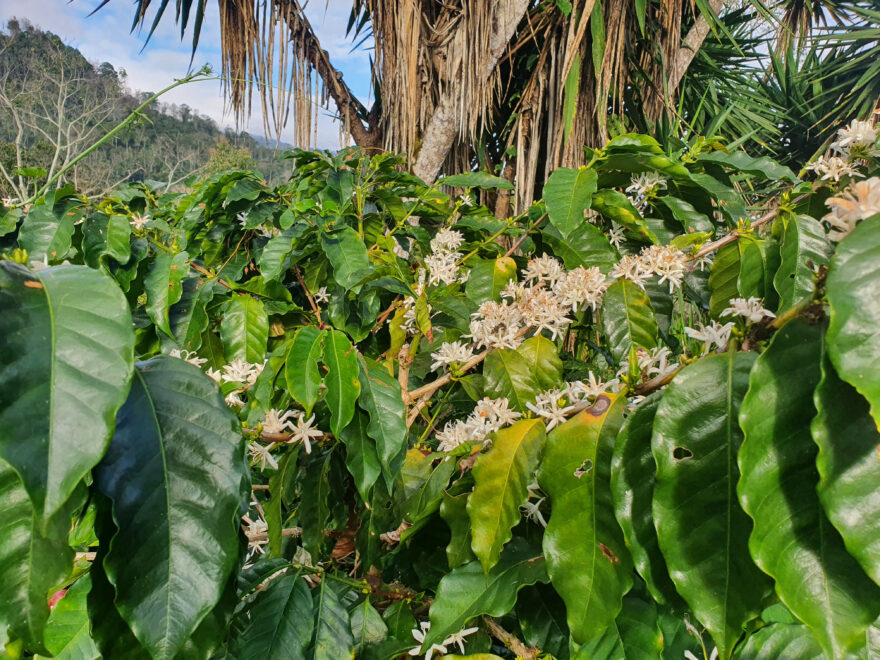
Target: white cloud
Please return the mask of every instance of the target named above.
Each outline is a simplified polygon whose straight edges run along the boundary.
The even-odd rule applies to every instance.
[[[191,54],[191,33],[187,33],[183,40],[170,15],[165,16],[148,44],[143,46],[149,27],[130,33],[134,10],[130,2],[113,0],[93,16],[87,16],[97,5],[97,0],[26,0],[0,0],[0,20],[6,21],[14,16],[27,19],[40,28],[56,33],[67,43],[79,49],[88,59],[98,62],[107,61],[128,73],[128,85],[135,90],[156,92],[188,73]],[[355,93],[365,101],[369,88],[369,55],[363,48],[353,53],[345,34],[351,4],[350,0],[328,0],[313,2],[306,10],[315,31]],[[193,82],[171,91],[159,100],[165,103],[186,104],[213,119],[222,127],[234,127],[234,118],[226,110],[220,80]],[[219,26],[215,3],[211,2],[203,26],[198,50],[193,60],[193,68],[197,69],[206,62],[219,74],[221,64]],[[319,114],[316,147],[338,148],[338,127],[323,109]],[[258,101],[253,114],[243,128],[254,134],[263,134],[263,124]],[[282,141],[293,142],[293,129],[289,125],[282,134]],[[169,3],[168,13],[174,11],[173,3]]]

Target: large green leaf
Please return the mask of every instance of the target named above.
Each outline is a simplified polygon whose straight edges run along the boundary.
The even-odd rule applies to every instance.
[[[358,356],[358,364],[361,387],[359,406],[369,414],[370,423],[367,427],[367,434],[374,440],[386,483],[391,488],[406,452],[407,430],[405,415],[406,409],[403,402],[400,384],[388,372],[385,368],[369,358]]]
[[[290,229],[286,229],[280,234],[270,239],[263,248],[259,259],[259,263],[261,274],[267,281],[275,279],[281,275],[284,262],[293,249],[294,230]]]
[[[700,154],[697,158],[697,162],[706,162],[726,166],[738,171],[757,176],[762,176],[771,180],[777,180],[782,179],[795,183],[799,180],[790,169],[765,156],[755,158],[750,156],[744,151],[736,151],[729,153],[721,151],[713,151]]]
[[[45,646],[52,656],[61,660],[93,660],[102,657],[90,635],[90,622],[88,616],[86,600],[91,587],[91,576],[86,574],[69,587],[63,597],[51,611],[45,632]]]
[[[517,352],[510,349],[498,349],[490,352],[484,361],[483,376],[484,393],[488,396],[494,398],[507,398],[513,408],[522,412],[526,411],[526,403],[531,403],[542,390],[538,383],[527,359]]]
[[[762,600],[770,591],[770,582],[752,562],[748,548],[751,521],[739,506],[735,490],[739,477],[736,456],[743,438],[737,422],[741,401],[748,387],[749,372],[756,356],[749,353],[727,353],[701,359],[683,369],[670,385],[659,406],[654,424],[652,448],[657,466],[653,511],[659,544],[678,592],[688,604],[696,617],[710,632],[722,658],[728,658],[746,623],[759,614]]]
[[[350,610],[350,622],[352,635],[354,639],[356,653],[365,650],[368,645],[381,643],[388,637],[388,630],[383,618],[371,603],[367,596],[363,601]]]
[[[718,251],[710,268],[710,273],[708,283],[711,294],[710,303],[710,313],[713,318],[719,318],[722,311],[729,306],[729,301],[739,296],[739,289],[738,285],[740,273],[740,247],[737,242],[723,247]]]
[[[260,595],[249,609],[248,623],[231,643],[235,656],[241,660],[285,660],[289,658],[304,658],[312,638],[314,626],[312,596],[307,584],[297,572],[277,578],[271,582],[268,588]]]
[[[569,660],[569,634],[564,603],[551,587],[541,584],[528,587],[517,600],[516,613],[524,641],[527,645],[538,648],[560,660]]]
[[[382,467],[380,462],[375,440],[368,433],[369,417],[363,413],[358,413],[350,424],[341,432],[340,439],[346,446],[346,466],[354,481],[355,486],[364,502],[370,502],[370,491],[382,472]]]
[[[338,437],[344,427],[349,424],[354,415],[356,403],[361,391],[361,384],[359,380],[359,369],[356,350],[344,333],[332,328],[325,338],[323,360],[328,369],[325,381],[327,389],[325,400],[331,412],[331,429],[334,435]]]
[[[462,629],[469,620],[479,615],[502,616],[514,607],[517,593],[522,587],[547,580],[544,557],[522,539],[516,538],[502,552],[500,560],[486,576],[478,560],[473,561],[446,574],[440,581],[435,598],[430,608],[431,626],[422,647],[425,651],[433,644]]]
[[[651,438],[654,421],[662,393],[655,393],[637,407],[626,419],[615,443],[612,461],[611,484],[616,516],[635,567],[654,599],[680,608],[682,603],[669,576],[665,560],[659,549],[652,508],[656,466],[651,449]]]
[[[551,500],[552,513],[543,538],[543,549],[551,582],[566,604],[567,619],[573,641],[582,644],[600,635],[615,619],[621,608],[622,598],[632,584],[632,564],[620,529],[614,517],[614,506],[610,486],[612,447],[623,418],[625,398],[613,394],[599,396],[592,406],[552,431],[548,436],[538,478],[541,487]]]
[[[467,298],[476,303],[481,303],[487,300],[500,300],[501,292],[510,280],[516,280],[516,263],[511,257],[500,257],[494,260],[484,259],[477,260],[470,272],[465,289]]]
[[[693,205],[688,202],[673,195],[665,195],[658,198],[657,202],[669,209],[675,219],[681,223],[686,233],[705,232],[710,234],[714,232],[714,226],[706,215],[696,210]]]
[[[543,193],[546,203],[548,216],[551,224],[558,229],[562,236],[568,236],[585,223],[584,218],[585,211],[590,208],[591,197],[596,190],[597,176],[595,170],[584,167],[576,169],[561,167],[554,170],[544,185]]]
[[[47,203],[33,207],[24,218],[18,236],[18,241],[21,248],[27,251],[29,260],[57,262],[65,258],[71,247],[71,241],[75,228],[76,215],[67,212],[68,205],[60,203],[54,206],[47,196]]]
[[[242,360],[252,363],[262,363],[265,358],[269,331],[268,316],[261,299],[248,295],[235,295],[227,303],[221,323],[220,332],[227,361]]]
[[[877,488],[880,483],[880,462],[877,449],[880,445],[880,432],[870,415],[868,402],[850,385],[842,381],[827,358],[822,365],[823,379],[815,393],[815,403],[818,413],[812,425],[813,438],[819,447],[817,465],[820,476],[818,492],[828,518],[842,536],[849,552],[876,583],[880,585],[880,500],[877,496]]]
[[[334,452],[334,447],[325,453],[312,457],[311,462],[305,465],[305,474],[301,482],[301,491],[310,495],[302,499],[297,511],[302,531],[302,545],[314,558],[320,555],[325,537],[325,532],[330,515],[333,468]]]
[[[602,215],[625,228],[634,236],[644,241],[655,243],[659,242],[656,236],[626,195],[618,191],[609,189],[603,189],[593,195],[593,208]]]
[[[319,397],[321,380],[318,364],[323,352],[323,343],[327,333],[313,326],[305,326],[297,330],[291,343],[285,364],[285,380],[291,397],[305,409],[306,417],[310,416],[313,408]]]
[[[880,612],[880,590],[847,552],[841,537],[828,521],[816,493],[819,475],[815,464],[817,449],[810,436],[810,422],[815,414],[813,393],[820,380],[824,327],[796,319],[780,329],[752,369],[749,389],[742,403],[739,417],[744,436],[738,459],[741,474],[738,491],[743,508],[755,522],[748,545],[757,565],[772,577],[780,600],[811,629],[829,657],[840,657],[864,644],[864,632]]]
[[[188,275],[188,254],[184,252],[173,254],[161,252],[154,259],[144,280],[144,285],[147,297],[146,311],[150,318],[157,327],[173,338],[170,326],[169,310],[172,305],[179,301],[182,295],[181,280]]]
[[[337,283],[344,288],[349,289],[353,287],[371,272],[372,266],[369,260],[364,242],[354,229],[345,226],[341,231],[330,234],[321,234],[321,244],[324,252],[333,268],[333,276]]]
[[[469,562],[475,558],[471,549],[471,537],[470,520],[467,510],[468,492],[453,496],[444,490],[442,494],[442,499],[439,509],[440,516],[448,526],[450,531],[450,541],[446,548],[447,560],[450,570]]]
[[[0,262],[0,396],[0,458],[7,460],[21,477],[38,519],[45,523],[61,508],[83,477],[97,464],[107,447],[118,408],[123,404],[132,370],[134,338],[128,304],[114,281],[99,272],[82,266],[60,266],[33,273],[11,261]]]
[[[776,291],[773,286],[773,278],[780,264],[779,248],[774,240],[759,239],[749,236],[739,237],[737,245],[740,250],[740,271],[737,283],[740,296],[746,298],[753,297],[762,298],[766,307],[770,309],[775,309],[778,303]]]
[[[315,619],[314,628],[315,632],[311,657],[315,660],[341,660],[354,657],[354,641],[351,631],[349,615],[339,598],[330,585],[331,580],[326,577],[315,591],[314,598],[314,615]]]
[[[783,230],[780,250],[781,256],[781,264],[774,277],[773,284],[779,295],[779,310],[783,311],[810,301],[815,293],[817,268],[828,263],[829,244],[823,228],[818,221],[807,215],[796,215],[789,218]]]
[[[86,219],[83,223],[83,242],[82,246],[86,263],[96,269],[106,256],[112,257],[120,264],[125,264],[131,256],[131,246],[130,242],[131,230],[130,221],[126,216],[97,213]]]
[[[437,184],[446,186],[466,188],[477,187],[483,189],[491,189],[512,190],[514,187],[511,182],[501,177],[495,176],[483,171],[470,172],[448,176],[439,180]]]
[[[517,352],[528,360],[534,378],[540,389],[547,390],[559,386],[563,381],[563,366],[558,354],[556,346],[551,340],[539,334],[527,339],[517,348]]]
[[[196,351],[201,347],[203,334],[208,329],[209,319],[206,306],[213,300],[217,280],[195,277],[184,280],[182,284],[182,295],[179,301],[170,307],[169,314],[170,327],[179,347],[188,351]]]
[[[66,507],[49,517],[41,532],[39,522],[20,479],[15,470],[5,461],[0,460],[0,629],[10,628],[23,641],[28,651],[43,652],[43,632],[49,615],[48,598],[52,590],[60,587],[72,564],[73,554],[67,543],[71,512]]]
[[[568,236],[564,236],[554,227],[543,227],[541,233],[546,244],[550,246],[554,255],[562,259],[567,269],[573,269],[579,266],[587,268],[597,266],[604,274],[611,270],[617,262],[617,255],[608,238],[600,229],[591,224],[584,222],[577,231]]]
[[[855,387],[870,403],[872,417],[880,428],[880,306],[880,291],[877,286],[880,276],[880,214],[862,222],[840,243],[830,265],[827,281],[827,295],[831,310],[827,341],[830,358],[841,378]]]
[[[823,660],[827,657],[815,640],[806,626],[799,624],[773,623],[762,628],[750,636],[736,657],[745,660],[777,660],[783,658],[788,658],[802,660]]]
[[[473,493],[468,500],[467,509],[471,524],[471,546],[486,573],[497,563],[503,547],[512,537],[512,529],[521,519],[519,508],[528,500],[528,486],[533,480],[545,438],[545,427],[540,418],[520,421],[494,434],[492,448],[476,460],[473,469],[475,485]]]
[[[624,360],[632,347],[654,348],[657,344],[658,330],[657,322],[648,295],[637,285],[626,279],[620,279],[612,284],[606,291],[601,308],[603,328],[608,341],[608,347],[616,361]]]
[[[94,472],[97,489],[112,501],[117,533],[111,538],[101,538],[101,547],[111,544],[103,565],[116,593],[116,608],[154,658],[173,658],[219,599],[239,554],[238,521],[250,478],[245,455],[245,444],[236,418],[227,408],[216,385],[197,368],[179,359],[160,357],[138,365],[127,402],[118,412],[116,432],[105,457]]]

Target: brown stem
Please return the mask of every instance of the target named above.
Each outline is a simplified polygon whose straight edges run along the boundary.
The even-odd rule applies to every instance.
[[[204,268],[192,262],[188,265],[194,270],[204,275],[209,278],[216,277],[213,275],[208,271]],[[218,282],[222,285],[232,290],[234,287],[229,283],[221,278],[218,278]]]
[[[378,317],[374,328],[372,331],[373,334],[377,333],[381,328],[384,323],[396,307],[399,300],[401,296],[397,296],[392,302]]]
[[[302,533],[302,529],[298,527],[291,528],[286,528],[281,530],[282,537],[299,537]],[[253,542],[264,541],[268,540],[268,532],[258,533],[259,534],[249,535],[246,534],[248,541]]]
[[[323,323],[321,319],[320,312],[309,290],[305,284],[298,265],[294,265],[295,272],[298,282],[304,291],[311,308],[317,319],[319,327],[323,328]]]
[[[536,660],[541,651],[535,647],[529,648],[523,642],[500,626],[495,619],[484,614],[482,618],[492,636],[502,642],[505,646],[524,660]]]
[[[526,231],[522,237],[517,240],[505,254],[504,257],[509,257],[519,248],[529,235],[531,231],[535,229],[548,217],[546,213],[531,225],[532,226]]]

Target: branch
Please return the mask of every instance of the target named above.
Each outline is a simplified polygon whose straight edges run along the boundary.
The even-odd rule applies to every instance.
[[[694,24],[688,32],[677,51],[670,70],[666,92],[667,98],[672,98],[675,94],[680,83],[697,52],[708,35],[711,25],[705,14],[701,12]],[[724,0],[709,0],[709,6],[716,17],[725,5]]]
[[[483,615],[482,618],[492,636],[502,642],[505,646],[524,660],[536,660],[541,652],[535,647],[529,648],[515,636],[507,631],[498,624],[496,620],[487,615]]]

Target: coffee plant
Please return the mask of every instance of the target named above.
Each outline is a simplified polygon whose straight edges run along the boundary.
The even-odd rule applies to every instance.
[[[702,138],[664,148],[648,136],[626,134],[589,153],[589,166],[554,171],[539,203],[513,218],[497,219],[484,204],[513,186],[485,172],[464,173],[427,187],[389,154],[289,152],[294,175],[275,189],[251,171],[224,171],[182,193],[158,193],[148,182],[121,186],[113,196],[91,201],[67,185],[26,205],[9,200],[0,217],[0,614],[0,639],[10,657],[117,658],[539,658],[864,658],[877,647],[880,606],[880,289],[880,185],[876,128],[858,121],[840,131],[828,154],[801,173]]]

